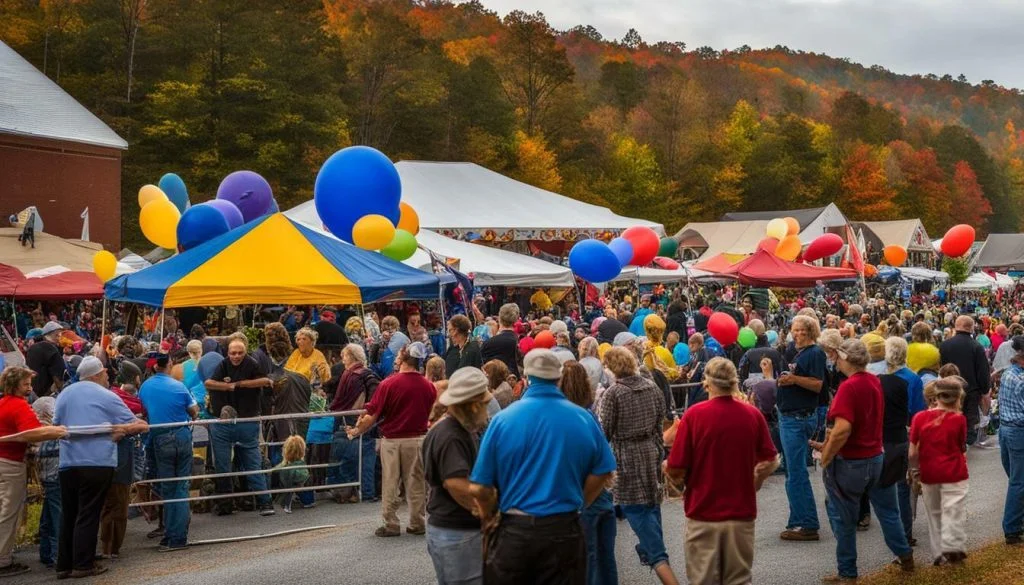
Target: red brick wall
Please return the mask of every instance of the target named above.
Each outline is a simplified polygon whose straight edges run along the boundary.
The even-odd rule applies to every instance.
[[[62,141],[19,136],[0,133],[0,224],[7,226],[7,217],[31,205],[35,205],[41,214],[46,232],[66,238],[80,238],[82,225],[81,213],[87,206],[90,211],[90,240],[101,243],[115,254],[120,249],[121,239],[121,150]]]

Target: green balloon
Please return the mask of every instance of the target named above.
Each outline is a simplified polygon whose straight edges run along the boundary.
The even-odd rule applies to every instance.
[[[397,229],[392,240],[388,245],[381,249],[381,253],[387,257],[397,261],[403,261],[411,257],[415,252],[417,248],[417,242],[415,236],[411,233],[402,229]]]
[[[678,248],[678,243],[673,237],[665,237],[660,240],[658,255],[659,256],[670,258],[674,258]]]
[[[757,337],[754,331],[748,327],[744,327],[739,331],[738,342],[742,348],[747,349],[754,347]]]

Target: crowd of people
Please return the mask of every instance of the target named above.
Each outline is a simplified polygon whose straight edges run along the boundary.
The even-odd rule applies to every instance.
[[[215,497],[211,511],[222,517],[247,510],[265,516],[333,502],[381,501],[379,537],[423,536],[439,583],[618,583],[617,519],[623,519],[638,540],[636,561],[649,568],[661,583],[745,583],[751,581],[758,490],[772,474],[784,474],[789,516],[779,538],[795,543],[821,540],[811,469],[822,468],[826,515],[836,543],[836,572],[826,582],[851,583],[858,578],[856,533],[871,528],[871,510],[899,568],[914,571],[913,516],[920,498],[927,516],[929,555],[935,565],[958,564],[966,559],[967,448],[999,448],[1008,479],[1003,529],[1007,545],[1024,543],[1024,324],[1017,294],[961,297],[830,292],[822,284],[810,292],[770,295],[771,303],[735,291],[656,287],[633,302],[636,291],[611,290],[580,305],[547,303],[541,290],[530,297],[530,307],[482,299],[447,320],[414,304],[390,307],[382,317],[341,308],[289,308],[262,328],[258,340],[239,332],[212,336],[198,322],[184,332],[173,314],[165,338],[122,334],[68,342],[69,322],[35,323],[25,342],[26,367],[7,366],[0,379],[0,577],[30,570],[12,555],[30,475],[42,488],[38,559],[63,579],[103,573],[97,558],[117,558],[124,538],[132,492],[155,527],[150,533],[164,553],[187,549],[190,514],[205,509],[189,499],[190,487]],[[661,511],[664,498],[681,495],[686,518],[684,551],[667,550]],[[754,338],[722,345],[707,329],[715,311],[729,315]],[[217,475],[211,486],[187,479],[205,468]],[[408,504],[405,522],[398,516],[403,499]],[[273,414],[274,420],[236,422]]]

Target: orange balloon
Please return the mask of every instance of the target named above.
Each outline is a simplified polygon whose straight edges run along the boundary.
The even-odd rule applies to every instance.
[[[901,246],[895,245],[885,246],[883,250],[883,256],[887,264],[894,267],[898,267],[902,265],[906,262],[908,255],[907,250]]]
[[[792,261],[796,259],[802,248],[802,244],[798,236],[794,235],[788,235],[780,241],[775,250],[775,255],[780,258],[787,261]]]
[[[400,217],[396,228],[404,230],[416,236],[420,229],[420,221],[417,213],[412,206],[404,202],[400,202]]]
[[[866,264],[864,268],[864,273],[865,277],[872,277],[876,276],[878,272],[877,267],[871,264]]]
[[[785,217],[784,220],[787,226],[787,236],[793,236],[798,235],[800,231],[800,227],[799,223],[795,218],[791,217]]]

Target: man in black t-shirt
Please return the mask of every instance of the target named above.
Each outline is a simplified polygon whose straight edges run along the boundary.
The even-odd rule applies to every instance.
[[[228,357],[219,364],[211,377],[205,384],[208,392],[212,414],[221,418],[246,418],[260,416],[261,393],[272,384],[255,360],[248,355],[245,341],[233,338],[228,345]],[[231,454],[233,449],[243,471],[254,471],[262,468],[262,457],[259,447],[259,422],[240,423],[212,425],[210,431],[216,474],[231,472]],[[246,477],[250,491],[263,491],[267,489],[267,475],[255,474]],[[271,497],[265,494],[257,497],[261,516],[274,515]],[[232,493],[233,485],[230,478],[216,479],[216,491],[220,494]],[[218,506],[218,515],[227,515],[233,512],[231,500],[225,497]]]
[[[509,303],[502,306],[499,311],[499,332],[485,342],[481,348],[481,359],[484,364],[493,359],[497,359],[505,363],[509,370],[514,375],[519,376],[521,371],[520,363],[522,358],[519,354],[519,340],[513,328],[519,317],[519,307],[513,303]]]
[[[433,426],[424,439],[423,454],[424,475],[429,486],[427,548],[433,562],[439,583],[481,583],[483,569],[481,524],[475,513],[475,502],[470,494],[469,476],[476,460],[479,444],[479,433],[487,423],[487,404],[492,398],[488,390],[487,378],[479,368],[465,367],[456,371],[449,380],[448,389],[438,398],[439,402],[448,408],[447,415]]]
[[[52,320],[43,327],[43,339],[36,342],[29,348],[26,354],[26,366],[37,374],[32,379],[33,391],[37,397],[49,396],[56,390],[60,390],[64,384],[64,375],[67,371],[61,350],[58,345],[59,336],[64,327]]]

